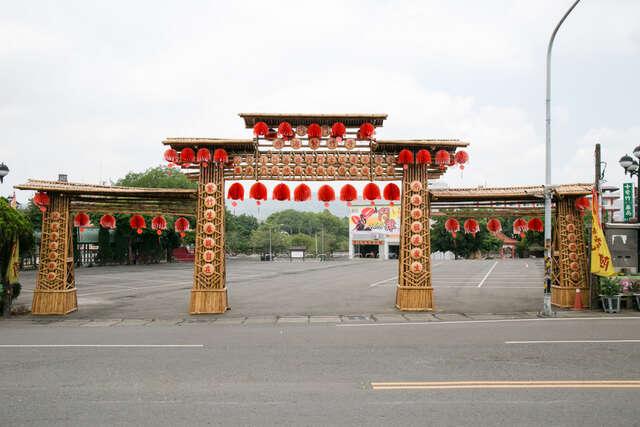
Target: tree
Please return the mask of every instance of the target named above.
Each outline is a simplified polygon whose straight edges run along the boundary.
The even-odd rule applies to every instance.
[[[154,168],[150,168],[143,172],[130,172],[123,178],[117,181],[117,185],[133,187],[160,188],[172,188],[193,189],[197,189],[197,182],[193,182],[188,179],[186,175],[177,169],[170,169],[165,166],[158,166]]]
[[[279,230],[279,228],[267,223],[263,223],[255,230],[251,234],[250,240],[251,246],[265,253],[269,251],[269,242],[271,241],[271,252],[275,254],[287,251],[290,245],[290,240],[289,235]],[[270,240],[270,235],[269,231],[271,231],[271,238]]]
[[[33,237],[33,229],[29,218],[10,206],[6,199],[0,197],[0,282],[2,285],[0,292],[1,300],[3,307],[3,316],[8,317],[11,313],[11,304],[13,296],[13,287],[8,285],[7,278],[8,265],[14,237],[17,236],[21,247],[31,248],[34,242]]]
[[[467,258],[474,254],[479,252],[483,253],[498,250],[502,245],[502,241],[493,236],[486,228],[486,220],[478,220],[479,230],[474,237],[471,233],[466,233],[463,231],[457,232],[455,239],[445,228],[446,217],[440,217],[436,219],[431,228],[431,250],[444,252],[448,251],[452,251],[458,255]]]

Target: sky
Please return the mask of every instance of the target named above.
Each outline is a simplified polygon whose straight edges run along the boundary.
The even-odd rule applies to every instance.
[[[12,186],[32,179],[52,179],[65,172],[72,182],[96,183],[121,178],[129,171],[141,171],[161,164],[165,137],[251,137],[237,113],[244,112],[297,113],[388,113],[388,120],[377,133],[377,138],[455,138],[469,142],[470,162],[463,173],[454,168],[441,179],[452,187],[535,185],[544,183],[546,47],[552,30],[573,0],[497,1],[359,1],[287,2],[43,1],[21,2],[0,0],[0,158],[11,170],[0,190],[4,196],[13,193]],[[633,0],[582,0],[560,29],[554,46],[552,68],[552,183],[594,182],[594,144],[602,143],[607,185],[618,185],[627,181],[617,159],[640,144],[640,2]],[[33,194],[18,191],[21,203]]]

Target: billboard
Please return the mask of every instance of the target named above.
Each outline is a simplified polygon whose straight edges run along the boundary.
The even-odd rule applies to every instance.
[[[633,217],[633,183],[623,183],[623,193],[624,221],[627,222]]]
[[[350,218],[350,231],[367,231],[390,235],[399,235],[400,231],[400,206],[389,206],[352,206]]]

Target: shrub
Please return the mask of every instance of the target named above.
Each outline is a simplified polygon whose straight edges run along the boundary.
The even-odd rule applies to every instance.
[[[616,277],[600,277],[599,284],[599,290],[601,295],[606,296],[614,296],[620,294],[620,288],[619,279]]]

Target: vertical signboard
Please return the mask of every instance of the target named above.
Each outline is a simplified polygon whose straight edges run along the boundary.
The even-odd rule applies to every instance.
[[[633,183],[623,183],[623,205],[624,221],[627,222],[633,217]]]

